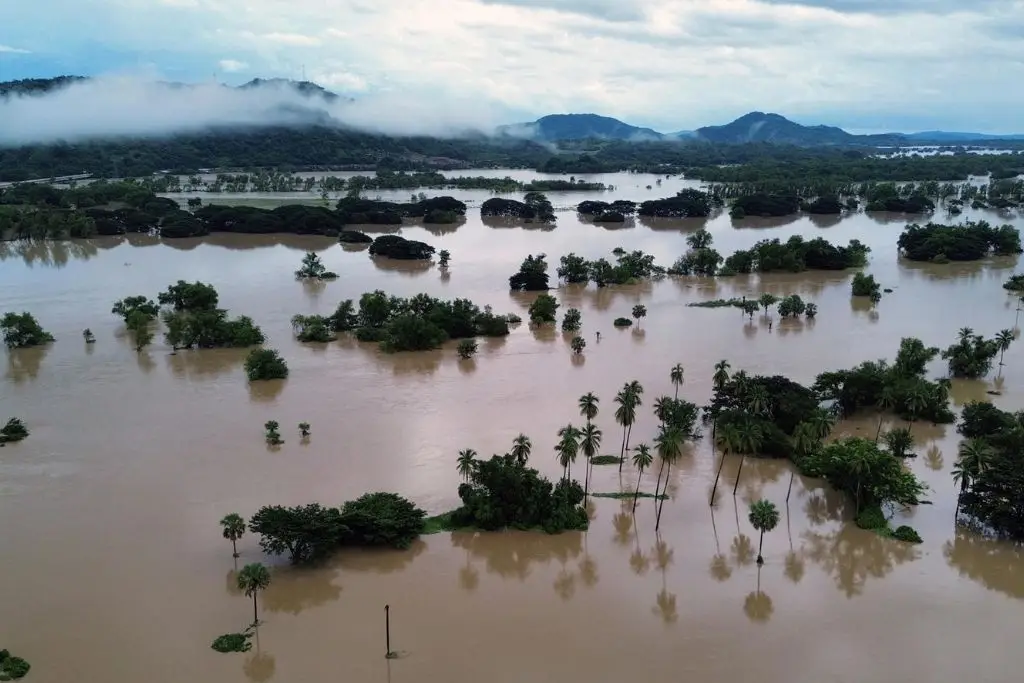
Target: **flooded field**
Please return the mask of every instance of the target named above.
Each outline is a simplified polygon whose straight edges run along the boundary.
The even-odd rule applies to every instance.
[[[714,362],[809,383],[820,372],[893,355],[903,335],[945,348],[964,325],[988,336],[1015,324],[1015,302],[1000,287],[1016,266],[1016,258],[972,264],[922,265],[899,260],[895,247],[905,216],[634,222],[613,229],[581,223],[573,212],[560,212],[554,229],[484,224],[473,210],[463,226],[401,227],[401,234],[452,252],[451,268],[376,260],[324,237],[223,235],[167,242],[140,236],[42,244],[0,243],[0,311],[31,311],[58,340],[48,348],[1,353],[0,417],[21,416],[33,432],[27,441],[0,449],[0,644],[33,663],[32,683],[297,681],[464,682],[675,680],[782,683],[1012,680],[1024,653],[989,634],[1010,632],[1024,622],[1024,557],[1017,548],[954,530],[952,469],[959,439],[953,426],[913,425],[918,455],[909,465],[931,486],[930,501],[906,517],[925,540],[916,547],[881,538],[849,524],[850,508],[819,481],[798,479],[786,506],[787,464],[747,460],[736,500],[730,495],[739,459],[728,458],[715,510],[707,507],[717,459],[708,438],[689,447],[672,480],[658,538],[651,501],[642,501],[635,520],[615,500],[595,499],[589,532],[558,535],[446,533],[425,537],[407,552],[346,552],[321,569],[297,571],[275,562],[273,582],[263,598],[258,646],[247,654],[221,655],[209,649],[212,638],[248,624],[252,605],[234,589],[234,563],[216,522],[229,511],[248,517],[264,504],[340,503],[369,490],[396,490],[434,514],[457,505],[457,451],[504,452],[519,431],[534,439],[532,464],[550,477],[560,472],[553,449],[558,427],[579,420],[576,399],[588,390],[599,394],[607,452],[618,443],[611,398],[628,379],[643,383],[645,404],[630,441],[651,441],[657,425],[649,406],[659,394],[670,394],[669,369],[678,361],[687,371],[681,395],[701,405],[708,400]],[[872,247],[867,271],[892,290],[875,310],[850,299],[850,272],[707,280],[670,278],[633,287],[554,289],[563,306],[582,309],[586,352],[573,359],[567,335],[520,325],[506,339],[485,339],[474,362],[458,361],[453,344],[435,352],[389,355],[346,338],[325,346],[295,343],[288,319],[296,313],[330,313],[339,301],[371,290],[467,299],[524,316],[533,295],[509,294],[507,280],[528,253],[546,253],[552,268],[569,251],[594,259],[619,246],[653,253],[664,266],[686,251],[685,237],[703,224],[724,256],[765,237],[822,236],[835,243],[857,238]],[[291,366],[288,380],[250,387],[241,368],[244,351],[169,352],[161,341],[137,355],[110,306],[125,295],[157,293],[179,278],[215,284],[224,308],[253,317]],[[738,310],[687,308],[687,302],[762,293],[797,293],[820,307],[816,322],[748,323]],[[1010,347],[997,398],[995,378],[953,384],[954,406],[991,397],[1002,409],[1024,409],[1024,347]],[[639,200],[670,195],[681,181],[612,173],[613,193],[549,194],[556,208],[590,198]],[[748,505],[762,496],[780,505],[783,521],[765,539],[765,567],[755,566],[757,535],[747,520]],[[317,250],[339,280],[311,287],[291,275],[307,249]],[[632,488],[636,473],[595,466],[597,492]],[[263,444],[262,424],[279,420],[287,443],[274,453]],[[637,302],[649,310],[638,330],[612,328]],[[403,656],[385,661],[383,605],[392,606],[392,646]],[[873,434],[877,416],[840,424],[839,432]],[[249,534],[240,541],[241,563],[265,559]],[[1021,218],[968,211],[964,216],[1024,227]],[[300,445],[296,424],[311,422],[312,442]],[[489,192],[450,193],[478,205]],[[99,340],[87,347],[80,335],[88,326]]]

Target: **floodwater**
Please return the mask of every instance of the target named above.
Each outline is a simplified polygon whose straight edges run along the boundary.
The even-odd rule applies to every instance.
[[[894,247],[905,217],[785,220],[639,222],[612,229],[582,223],[565,211],[554,230],[483,224],[474,211],[463,226],[403,226],[401,234],[452,252],[451,270],[379,261],[320,237],[221,235],[162,244],[145,237],[38,245],[0,244],[0,310],[31,310],[59,340],[48,348],[3,353],[0,419],[20,415],[33,430],[29,440],[0,449],[0,644],[31,661],[33,682],[401,681],[450,683],[589,680],[821,682],[1007,681],[1024,665],[1024,653],[992,633],[1012,633],[1024,620],[1024,559],[1017,548],[953,530],[953,467],[958,439],[953,426],[913,425],[919,456],[909,464],[932,488],[929,504],[897,517],[919,529],[925,543],[913,547],[860,531],[849,522],[850,508],[818,481],[797,479],[787,506],[788,467],[784,463],[747,460],[735,500],[731,494],[739,460],[728,458],[714,514],[707,503],[717,461],[707,439],[691,446],[672,478],[658,537],[651,501],[641,501],[635,520],[615,500],[595,499],[589,532],[557,535],[447,533],[422,538],[409,552],[345,552],[321,569],[298,571],[274,561],[273,584],[260,600],[264,623],[251,653],[222,655],[208,648],[214,637],[246,626],[252,605],[233,588],[234,563],[216,522],[229,511],[249,516],[263,504],[339,503],[370,490],[400,491],[434,514],[457,505],[457,450],[504,451],[520,430],[534,439],[533,464],[551,477],[559,472],[553,450],[558,426],[580,421],[575,400],[589,390],[600,395],[607,453],[620,442],[611,399],[624,382],[637,378],[645,388],[645,405],[631,442],[651,441],[657,424],[648,408],[658,394],[670,394],[669,370],[677,361],[686,367],[685,398],[705,403],[715,362],[810,383],[818,372],[894,355],[900,337],[912,335],[945,347],[965,325],[988,335],[1014,325],[1015,305],[1001,288],[1017,259],[962,265],[920,265],[899,261]],[[518,326],[507,339],[483,340],[476,360],[459,362],[452,344],[437,352],[389,355],[347,339],[323,346],[294,342],[288,320],[295,313],[330,312],[339,301],[379,287],[393,294],[463,297],[523,316],[533,296],[508,293],[507,280],[527,253],[546,253],[553,269],[569,250],[593,259],[618,247],[647,250],[667,265],[685,250],[685,236],[705,224],[724,255],[766,237],[823,236],[833,241],[862,240],[873,248],[868,271],[893,291],[872,311],[850,300],[848,272],[708,280],[670,278],[633,287],[555,290],[563,306],[581,308],[587,349],[575,358],[563,333]],[[231,313],[252,315],[291,365],[287,381],[248,386],[239,350],[171,354],[160,344],[136,355],[109,306],[121,296],[156,293],[178,278],[213,282]],[[797,293],[820,306],[816,322],[750,323],[736,310],[687,308],[688,301],[761,293]],[[1024,409],[1024,349],[1013,346],[1001,381],[954,382],[953,403],[992,397],[1001,408]],[[755,567],[757,536],[746,518],[749,504],[760,497],[782,508],[781,525],[765,537],[765,567]],[[666,196],[679,182],[617,173],[608,199]],[[305,249],[318,249],[339,280],[307,287],[291,277]],[[596,467],[595,491],[632,490],[636,474]],[[282,423],[286,444],[272,452],[262,443],[262,424],[271,418]],[[649,310],[638,330],[612,329],[636,302]],[[240,543],[241,562],[268,561],[248,534]],[[385,660],[383,605],[390,604],[394,660]],[[874,434],[876,416],[842,424],[845,433]],[[302,445],[295,424],[310,421],[313,439]],[[601,195],[551,195],[556,206]],[[86,347],[79,333],[87,326],[99,341]]]

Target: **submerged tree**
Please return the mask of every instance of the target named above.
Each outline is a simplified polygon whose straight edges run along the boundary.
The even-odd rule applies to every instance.
[[[450,251],[443,249],[438,252],[439,260],[439,265],[442,269],[446,269],[448,267],[450,260]]]
[[[632,315],[637,321],[638,326],[641,319],[647,316],[647,310],[645,306],[641,304],[638,304],[633,307],[632,311]]]
[[[529,307],[528,312],[532,324],[537,324],[554,323],[556,320],[557,311],[559,304],[556,298],[547,294],[540,294]]]
[[[478,352],[478,342],[474,339],[464,339],[459,342],[457,349],[457,352],[460,358],[464,360],[470,359]]]
[[[323,264],[319,255],[311,251],[306,253],[302,260],[302,264],[299,270],[295,271],[295,275],[297,279],[333,280],[339,276],[335,273],[327,270]]]
[[[632,511],[635,513],[643,472],[649,468],[653,461],[653,456],[648,445],[644,443],[640,443],[634,448],[633,465],[638,469],[638,477],[636,489],[634,496]],[[657,504],[657,492],[654,497]]]
[[[247,376],[250,381],[255,381],[277,379],[285,379],[288,375],[288,367],[284,360],[277,351],[272,349],[256,348],[251,351],[247,357],[244,365]]]
[[[271,578],[268,570],[262,563],[252,563],[244,566],[239,572],[237,579],[239,589],[248,597],[252,597],[253,601],[254,616],[253,625],[258,625],[257,595],[260,591],[264,591],[269,586]]]
[[[890,453],[895,457],[901,459],[906,457],[910,457],[916,455],[912,451],[914,444],[914,439],[910,429],[904,427],[900,427],[891,430],[885,434],[885,441]]]
[[[310,435],[310,424],[307,422],[299,422],[298,426],[300,433],[301,438],[308,439]]]
[[[279,445],[285,442],[280,438],[279,427],[279,423],[276,421],[267,421],[265,424],[265,439],[268,445]]]
[[[581,336],[576,336],[571,340],[570,345],[575,354],[577,355],[581,354],[586,346],[586,340]]]
[[[236,544],[239,539],[245,534],[246,526],[244,519],[239,515],[235,513],[230,513],[223,518],[220,522],[222,529],[222,533],[224,538],[232,542],[233,552],[233,558],[239,557]]]
[[[3,335],[4,342],[9,349],[24,348],[46,344],[55,341],[54,337],[43,329],[31,313],[25,312],[19,314],[12,312],[6,312],[0,320],[0,331]]]
[[[575,308],[569,308],[565,313],[561,325],[562,332],[574,332],[580,329],[581,325],[581,312]]]
[[[763,537],[765,532],[773,530],[777,525],[779,521],[779,513],[775,505],[769,501],[763,500],[759,500],[751,505],[749,513],[749,520],[756,530],[760,531],[760,538],[756,563],[760,566],[764,562],[762,557]]]

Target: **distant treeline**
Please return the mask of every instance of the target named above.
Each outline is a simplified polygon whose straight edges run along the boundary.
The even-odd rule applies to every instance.
[[[184,211],[175,201],[160,197],[134,183],[97,183],[66,190],[44,185],[27,184],[10,187],[0,192],[0,236],[4,239],[59,239],[135,233],[157,234],[166,238],[196,237],[218,232],[230,232],[254,234],[287,233],[338,236],[349,224],[378,224],[399,225],[406,219],[417,219],[426,223],[445,224],[456,223],[465,216],[466,204],[451,197],[425,198],[411,203],[383,202],[352,197],[343,198],[333,210],[326,207],[291,204],[267,210],[253,207],[191,204],[195,211]]]
[[[101,177],[142,177],[164,170],[189,175],[206,168],[273,169],[284,172],[299,170],[360,170],[421,171],[476,168],[526,168],[551,173],[574,174],[623,171],[677,173],[712,182],[807,182],[810,178],[843,183],[877,180],[964,180],[970,175],[992,173],[1001,178],[1024,170],[1024,157],[1019,154],[979,155],[964,152],[945,156],[881,157],[871,149],[811,148],[761,143],[738,145],[685,141],[635,142],[590,140],[559,143],[556,148],[531,141],[481,136],[461,139],[418,137],[395,138],[336,128],[311,126],[303,128],[265,128],[249,131],[196,133],[160,139],[120,139],[34,145],[0,149],[0,182],[88,173]]]

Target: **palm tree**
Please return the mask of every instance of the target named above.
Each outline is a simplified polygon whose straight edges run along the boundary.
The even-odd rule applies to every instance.
[[[861,503],[861,488],[862,482],[865,477],[870,471],[870,462],[861,451],[856,451],[856,454],[849,463],[849,470],[851,475],[856,479],[855,498],[855,516],[859,515]]]
[[[954,518],[958,517],[958,512],[962,497],[977,479],[990,465],[993,454],[992,450],[985,442],[978,439],[968,439],[960,444],[958,452],[958,458],[953,468],[952,473],[954,483],[960,483],[960,488]]]
[[[747,400],[747,410],[751,413],[757,415],[770,415],[772,411],[770,398],[765,387],[761,385],[755,385],[750,391]]]
[[[737,478],[734,487],[733,495],[735,496],[737,491],[744,462],[746,453],[756,453],[761,447],[763,440],[763,433],[760,425],[748,418],[741,422],[737,429],[738,443],[741,459],[737,474]]]
[[[476,464],[475,458],[478,453],[472,449],[464,449],[459,452],[457,462],[457,471],[464,479],[468,483],[471,474],[472,474]]]
[[[581,439],[580,446],[586,459],[585,494],[585,500],[589,493],[589,483],[592,458],[599,454],[603,433],[595,425],[588,421],[581,433],[582,441]]]
[[[682,450],[684,437],[682,432],[674,426],[662,427],[655,441],[656,447],[660,458],[666,465],[665,487],[666,491],[672,465],[678,461],[682,454]],[[661,514],[665,498],[661,498],[656,517],[656,532],[659,528]]]
[[[760,538],[757,559],[756,561],[758,565],[763,565],[763,558],[761,553],[763,545],[763,537],[765,532],[773,530],[777,525],[779,521],[779,513],[775,505],[769,501],[763,500],[759,500],[751,505],[748,517],[754,528],[760,532]]]
[[[620,473],[625,459],[624,455],[628,447],[629,434],[636,417],[636,408],[642,404],[641,397],[644,388],[635,380],[625,384],[623,388],[616,396],[615,401],[618,406],[615,412],[615,419],[624,429],[619,466]]]
[[[571,466],[575,461],[578,454],[580,434],[579,430],[570,423],[558,430],[558,435],[561,439],[554,449],[558,455],[560,464],[563,466],[564,471],[563,478],[568,482],[571,475]]]
[[[684,382],[684,367],[678,363],[670,370],[670,378],[671,382],[674,386],[675,390],[674,398],[678,400],[678,394],[679,388]]]
[[[239,515],[235,513],[230,513],[223,518],[220,522],[222,529],[223,537],[232,542],[233,550],[233,557],[238,559],[239,555],[237,551],[236,543],[244,535],[246,528],[244,519]]]
[[[529,438],[524,434],[520,433],[513,441],[513,446],[510,453],[520,466],[525,466],[531,453],[532,448],[532,444]]]
[[[588,424],[598,415],[599,409],[599,398],[593,392],[589,392],[578,399],[578,406],[580,410],[580,415],[584,417]]]
[[[905,428],[896,428],[886,433],[886,443],[889,450],[894,457],[901,459],[913,454],[910,452],[914,445],[914,439],[909,429]]]
[[[633,513],[635,513],[639,491],[643,473],[653,463],[653,457],[647,444],[641,443],[634,448],[633,464],[638,470],[638,479],[633,504]],[[655,494],[655,502],[657,505],[657,494]]]
[[[729,380],[730,378],[728,371],[731,365],[724,359],[715,364],[715,371],[712,378],[714,390],[721,390]]]
[[[974,333],[973,329],[968,327],[964,327],[959,329],[959,341],[962,343],[967,343],[973,335]]]
[[[915,421],[922,412],[928,406],[928,398],[927,391],[922,385],[916,385],[911,390],[906,398],[907,408],[911,416],[911,422]]]
[[[253,563],[245,565],[239,572],[237,579],[238,588],[248,597],[253,597],[254,617],[253,625],[258,625],[257,596],[258,592],[266,589],[269,585],[271,578],[268,570],[262,563]]]
[[[995,340],[1000,350],[999,367],[1003,366],[1003,355],[1010,346],[1014,339],[1013,331],[1009,329],[1004,329],[996,335]]]
[[[737,430],[734,424],[730,422],[723,426],[723,431],[717,435],[715,441],[718,447],[722,449],[722,458],[718,470],[717,470],[710,502],[709,504],[713,506],[718,481],[724,465],[726,454],[733,453],[738,449],[739,437]]]
[[[892,409],[895,404],[895,394],[891,386],[886,385],[882,390],[877,398],[876,405],[880,412],[878,427],[876,433],[875,443],[877,443],[879,438],[884,415],[884,413]]]
[[[819,441],[814,431],[814,427],[810,423],[802,422],[795,429],[792,438],[792,443],[794,451],[798,458],[803,458],[814,450],[817,446]],[[791,470],[791,476],[787,492],[786,500],[788,504],[792,486],[795,476],[796,467],[795,463]]]
[[[834,425],[834,418],[825,409],[816,409],[808,422],[812,425],[813,433],[818,440],[823,440],[828,437]]]
[[[675,401],[667,396],[661,396],[656,398],[653,404],[654,412],[659,421],[662,425],[666,422]]]

